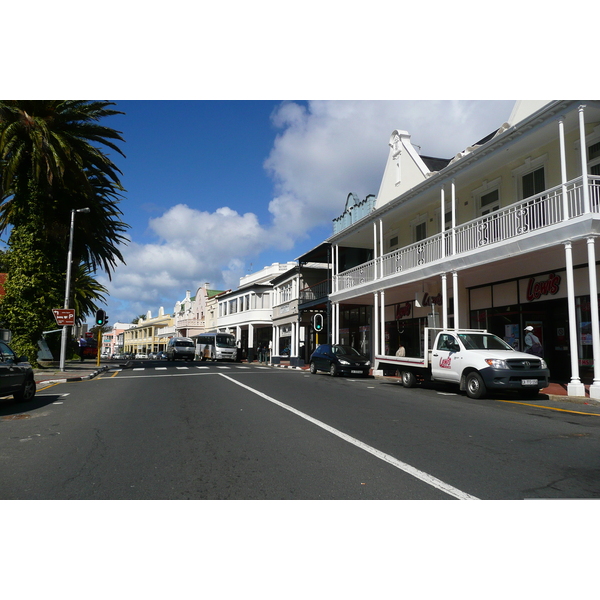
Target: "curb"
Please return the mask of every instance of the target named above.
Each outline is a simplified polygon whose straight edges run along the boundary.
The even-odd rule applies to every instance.
[[[74,377],[69,377],[57,379],[52,379],[36,381],[36,386],[53,384],[57,383],[74,382],[92,379],[101,373],[108,370],[109,366],[104,366],[99,369],[89,374],[84,376]]]

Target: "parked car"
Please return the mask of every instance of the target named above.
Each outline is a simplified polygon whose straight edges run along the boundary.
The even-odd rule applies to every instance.
[[[138,353],[136,354],[135,355],[135,359],[146,359],[148,358],[147,354],[143,353]]]
[[[0,396],[12,395],[17,402],[25,402],[34,398],[36,391],[36,385],[32,368],[26,356],[17,357],[13,350],[5,343],[0,341]]]
[[[322,344],[313,353],[310,358],[310,373],[315,374],[319,371],[328,371],[333,377],[339,374],[368,376],[371,368],[371,364],[369,359],[350,346],[333,344]]]
[[[167,359],[167,355],[166,352],[162,351],[160,352],[158,352],[156,358],[160,360],[165,360]]]

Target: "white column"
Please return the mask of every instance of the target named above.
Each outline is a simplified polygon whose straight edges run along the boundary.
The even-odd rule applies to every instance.
[[[584,213],[590,213],[590,204],[587,171],[587,150],[585,136],[585,132],[584,111],[585,105],[579,106],[579,119],[581,160],[582,178],[583,191]]]
[[[248,348],[254,348],[254,327],[252,323],[248,323]]]
[[[333,289],[336,293],[339,289],[337,277],[339,273],[339,246],[335,244],[334,249],[334,273]]]
[[[338,332],[339,325],[338,320],[340,316],[338,309],[338,303],[334,302],[331,306],[331,344],[337,344]]]
[[[339,303],[335,303],[334,305],[335,313],[335,325],[333,333],[333,337],[334,343],[338,344],[339,343],[340,313],[340,307]]]
[[[374,337],[373,352],[373,356],[377,355],[379,350],[379,302],[378,304],[379,297],[379,293],[375,291],[374,296],[373,321],[373,333]]]
[[[447,330],[448,327],[448,309],[447,286],[447,274],[443,273],[441,276],[442,282],[442,327]]]
[[[453,289],[454,311],[454,325],[455,329],[460,329],[459,322],[459,315],[460,309],[459,311],[458,290],[458,278],[457,273],[455,270],[452,274],[453,278]]]
[[[298,357],[297,346],[297,322],[295,321],[291,323],[291,336],[290,353],[290,357]]]
[[[564,117],[559,118],[559,141],[560,153],[561,175],[562,190],[563,218],[565,221],[569,219],[569,209],[566,184],[567,180],[566,163],[565,138],[564,135]]]
[[[378,254],[377,231],[377,225],[375,221],[373,224],[373,243],[374,251],[373,249],[374,267],[374,278],[375,280],[379,278],[378,275],[379,271],[378,266]]]
[[[565,245],[565,257],[566,267],[568,304],[570,348],[571,370],[571,379],[567,386],[567,391],[569,396],[585,396],[585,388],[579,377],[579,364],[578,345],[577,326],[574,283],[572,251],[572,243],[568,241]]]
[[[383,355],[385,354],[385,292],[383,289],[380,293],[380,308],[381,312],[380,329],[381,333],[380,342],[380,354]]]
[[[590,299],[590,307],[592,322],[592,333],[593,351],[594,371],[593,382],[590,388],[590,397],[596,399],[600,399],[600,327],[599,322],[598,299],[596,270],[595,249],[595,237],[587,238],[589,279]]]
[[[380,253],[379,251],[380,259],[380,277],[383,278],[383,263],[384,249],[383,226],[383,222],[381,218],[379,221],[379,225],[380,235],[379,233],[380,241]]]
[[[452,224],[452,254],[455,255],[456,253],[456,238],[455,234],[456,222],[456,191],[455,180],[453,179],[451,183],[451,202]]]
[[[444,237],[445,227],[445,192],[443,186],[441,189],[441,197],[440,226],[440,230],[442,234],[441,245],[441,255],[443,259],[445,256],[445,241]]]

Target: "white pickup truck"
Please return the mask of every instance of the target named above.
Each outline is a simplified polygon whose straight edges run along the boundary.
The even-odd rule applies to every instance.
[[[456,383],[469,397],[477,399],[485,396],[488,390],[510,390],[518,392],[521,397],[531,398],[537,396],[539,390],[549,386],[549,370],[544,360],[538,356],[516,351],[502,339],[484,330],[464,329],[460,330],[425,328],[423,344],[424,350],[421,357],[407,357],[375,356],[375,369],[393,369],[400,372],[403,386],[412,387],[420,380],[429,380]]]

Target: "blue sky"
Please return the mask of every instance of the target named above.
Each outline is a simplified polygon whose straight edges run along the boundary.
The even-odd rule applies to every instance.
[[[333,218],[342,213],[347,195],[352,192],[361,197],[377,193],[388,153],[389,136],[395,128],[407,130],[423,155],[450,158],[508,120],[514,101],[294,101],[116,100],[116,108],[126,114],[108,118],[105,123],[122,132],[125,142],[121,146],[127,158],[110,155],[123,172],[122,181],[126,190],[121,206],[124,221],[130,225],[130,243],[122,249],[126,264],[118,266],[110,280],[102,273],[97,277],[111,292],[106,308],[111,321],[129,322],[136,316],[150,311],[154,317],[161,306],[170,313],[177,301],[207,281],[216,289],[236,289],[240,277],[275,262],[290,262],[331,235]]]

